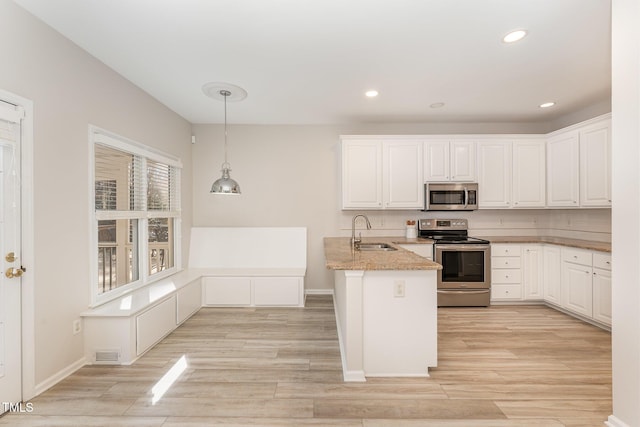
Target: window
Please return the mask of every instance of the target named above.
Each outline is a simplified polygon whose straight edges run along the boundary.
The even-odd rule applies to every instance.
[[[93,185],[92,217],[94,246],[97,250],[92,276],[92,304],[96,305],[105,302],[177,270],[179,255],[176,235],[179,230],[180,212],[179,186],[181,166],[179,160],[97,128],[92,127],[90,131],[94,174]]]

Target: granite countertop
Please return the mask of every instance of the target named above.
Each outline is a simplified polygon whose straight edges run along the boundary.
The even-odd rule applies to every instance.
[[[440,264],[436,263],[398,246],[400,244],[432,244],[430,239],[409,239],[402,237],[377,237],[363,238],[362,243],[386,243],[397,248],[397,251],[352,251],[349,237],[324,237],[324,249],[326,261],[326,268],[334,270],[437,270],[442,268]]]
[[[545,243],[596,251],[611,252],[611,243],[567,238],[548,236],[477,236],[473,236],[488,240],[492,243]]]

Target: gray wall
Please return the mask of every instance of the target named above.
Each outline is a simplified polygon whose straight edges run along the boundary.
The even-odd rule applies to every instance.
[[[93,281],[89,274],[89,262],[96,254],[96,249],[89,246],[90,186],[88,162],[88,124],[95,125],[179,157],[184,163],[183,191],[185,208],[183,226],[186,250],[191,223],[191,164],[190,124],[75,45],[8,0],[0,0],[0,51],[3,57],[0,69],[0,88],[33,101],[34,105],[34,219],[35,230],[34,265],[26,266],[35,283],[35,382],[37,386],[84,357],[82,334],[72,335],[72,323],[89,305],[89,284]]]

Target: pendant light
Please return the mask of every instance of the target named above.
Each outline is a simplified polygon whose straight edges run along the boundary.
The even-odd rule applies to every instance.
[[[212,186],[210,192],[214,194],[228,194],[232,195],[241,194],[240,187],[238,183],[230,177],[231,166],[227,160],[227,139],[228,135],[227,126],[227,100],[243,100],[246,96],[246,91],[238,87],[232,85],[221,83],[210,83],[203,86],[204,93],[211,97],[224,100],[224,162],[221,167],[222,177],[216,180]],[[237,89],[236,94],[230,89]]]

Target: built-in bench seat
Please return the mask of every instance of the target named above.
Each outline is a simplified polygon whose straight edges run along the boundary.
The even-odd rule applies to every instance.
[[[201,269],[203,273],[203,306],[304,306],[304,277],[306,273],[306,228],[299,227],[289,228],[219,227],[192,228],[189,262],[189,269]]]
[[[82,313],[84,330],[86,362],[90,364],[130,364],[147,351],[203,306],[304,306],[304,277],[306,273],[306,228],[228,228],[209,227],[192,229],[189,268],[167,277]]]

